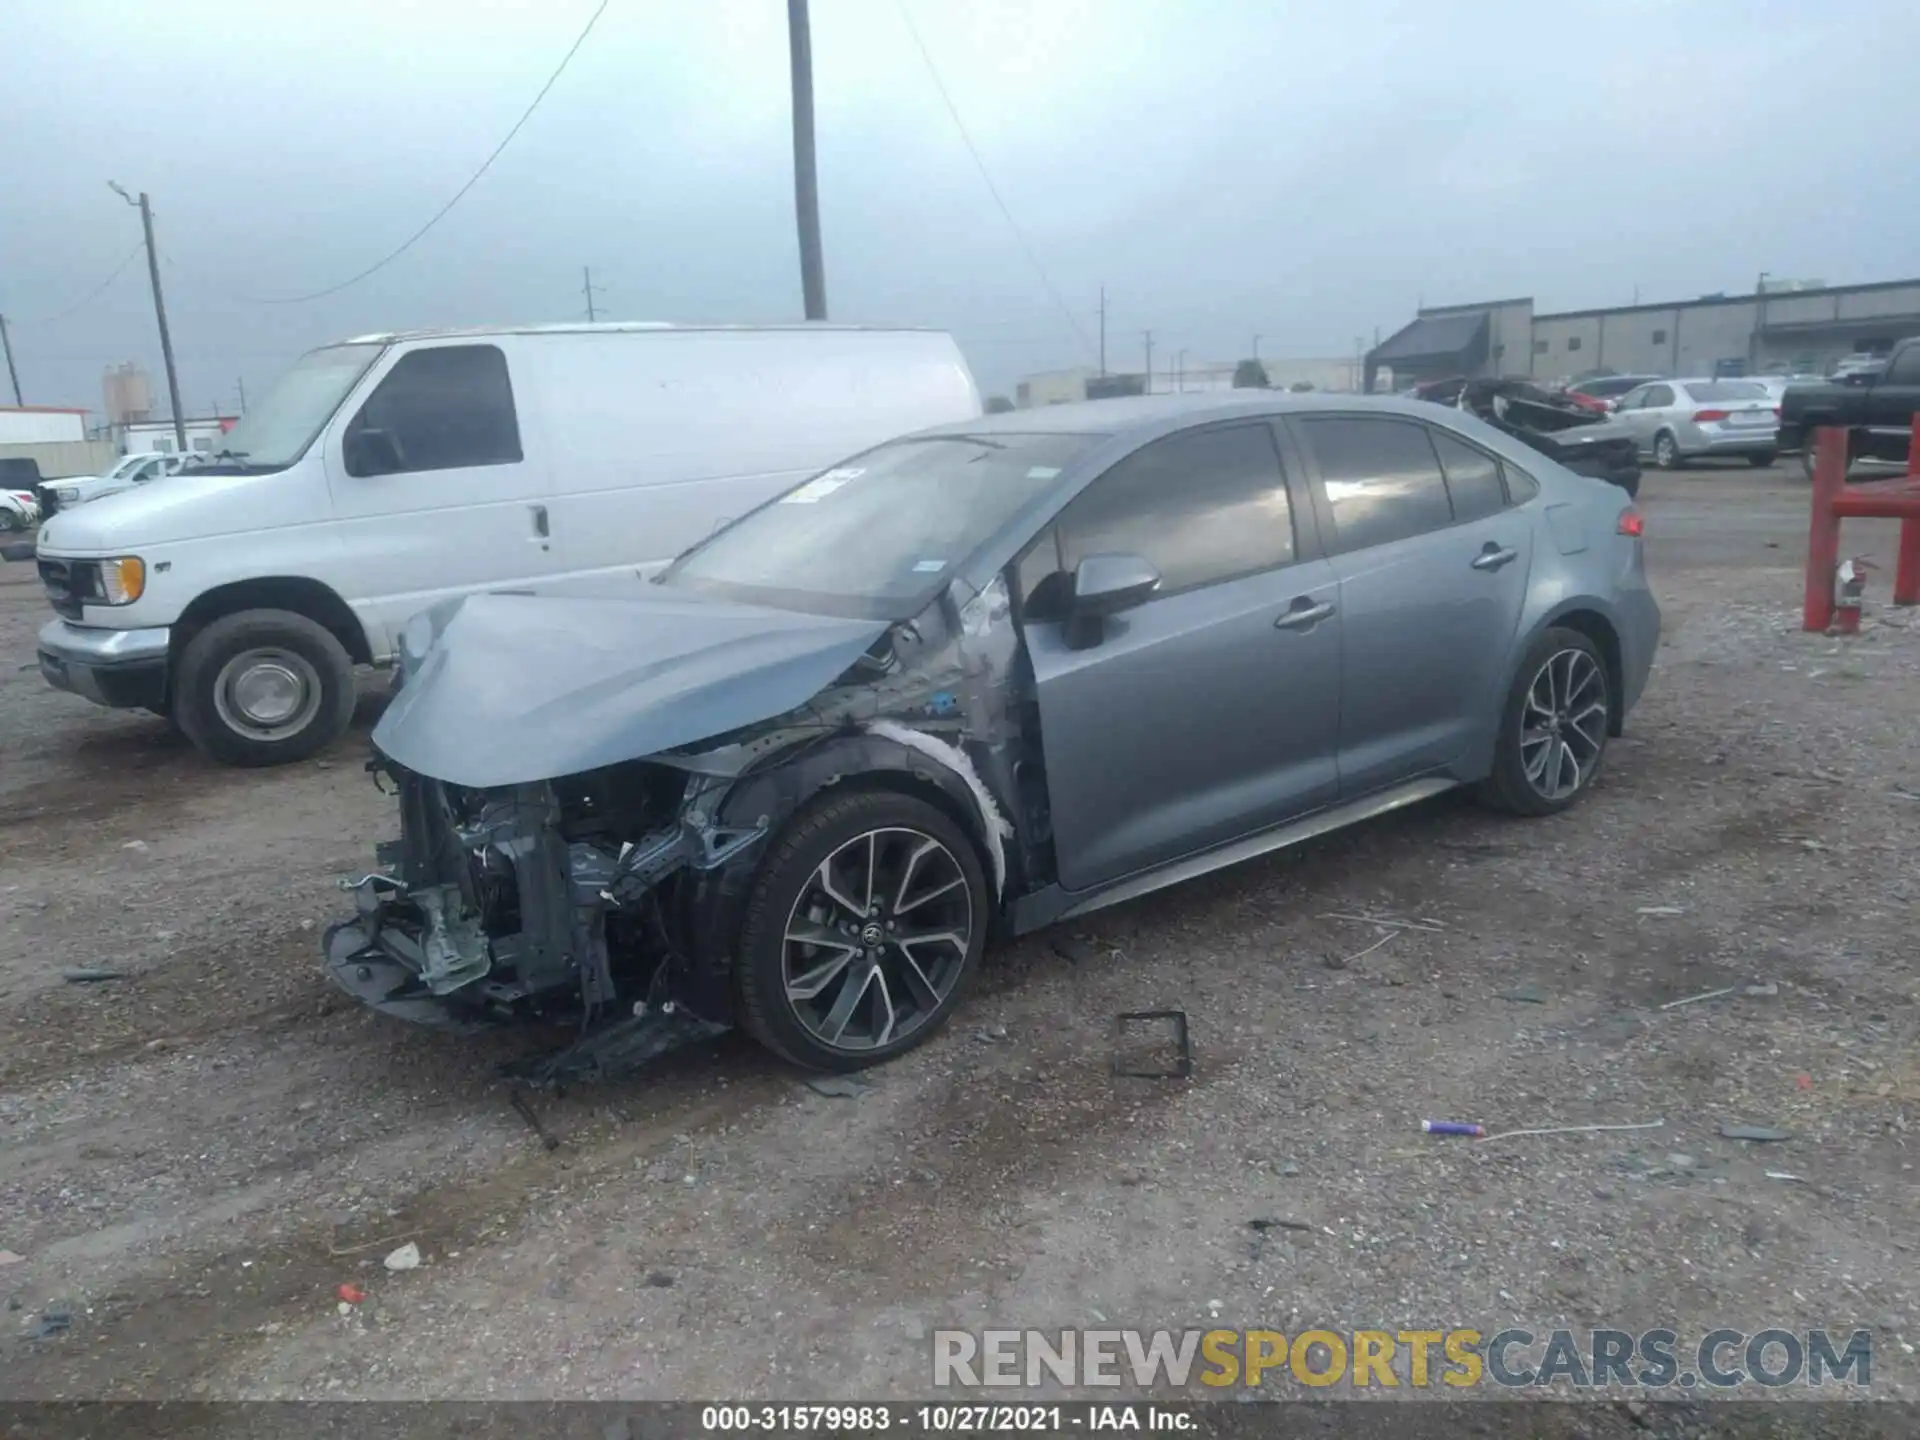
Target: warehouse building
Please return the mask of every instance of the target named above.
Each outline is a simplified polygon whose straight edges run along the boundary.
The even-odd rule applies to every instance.
[[[1547,384],[1601,372],[1686,375],[1822,374],[1845,354],[1884,354],[1902,337],[1920,333],[1920,278],[1845,286],[1800,283],[1768,285],[1749,295],[1717,294],[1681,301],[1536,315],[1531,297],[1422,308],[1414,320],[1366,354],[1366,389],[1403,388],[1420,381],[1458,376],[1524,376]]]

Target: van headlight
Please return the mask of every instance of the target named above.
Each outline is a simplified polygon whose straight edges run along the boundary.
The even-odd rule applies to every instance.
[[[63,504],[71,504],[78,503],[81,494],[77,487],[56,487],[54,493],[59,502]]]
[[[143,595],[146,572],[143,560],[138,557],[129,556],[98,561],[99,590],[103,603],[110,606],[124,606],[138,601]]]

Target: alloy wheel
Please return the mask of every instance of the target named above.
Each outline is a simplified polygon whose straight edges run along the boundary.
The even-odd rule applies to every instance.
[[[1657,465],[1663,469],[1673,469],[1678,458],[1676,442],[1670,434],[1662,433],[1655,438],[1654,457]]]
[[[798,1021],[818,1043],[840,1052],[860,1052],[891,1046],[923,1027],[939,1011],[963,973],[973,938],[974,901],[964,868],[944,843],[914,828],[889,827],[862,832],[837,847],[810,873],[791,909],[784,929],[782,975],[787,1003]]]
[[[233,732],[258,740],[277,741],[297,734],[311,723],[321,706],[324,691],[317,671],[305,657],[287,649],[269,648],[242,651],[223,664],[213,687],[214,706],[221,722]]]
[[[1520,727],[1520,748],[1523,773],[1534,792],[1547,801],[1558,802],[1572,797],[1590,780],[1601,758],[1608,720],[1606,676],[1592,655],[1583,650],[1568,648],[1555,653],[1538,669],[1526,692]]]

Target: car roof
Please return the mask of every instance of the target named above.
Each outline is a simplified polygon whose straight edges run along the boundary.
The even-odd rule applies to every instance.
[[[1245,389],[1093,400],[1004,412],[922,430],[918,435],[1073,434],[1118,436],[1180,429],[1187,423],[1214,419],[1370,411],[1431,420],[1435,409],[1432,403],[1387,395],[1368,395],[1339,392],[1285,392]]]

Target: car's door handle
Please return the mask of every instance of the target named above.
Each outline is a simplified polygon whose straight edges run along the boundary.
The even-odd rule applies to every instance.
[[[534,538],[543,541],[549,538],[550,531],[547,507],[542,504],[534,504],[530,507]]]
[[[1510,547],[1500,547],[1491,543],[1470,562],[1474,569],[1484,571],[1496,571],[1519,557],[1517,549]]]
[[[1299,597],[1293,603],[1291,608],[1274,621],[1275,628],[1290,630],[1305,630],[1335,614],[1335,607],[1329,603],[1312,601],[1310,597]]]

